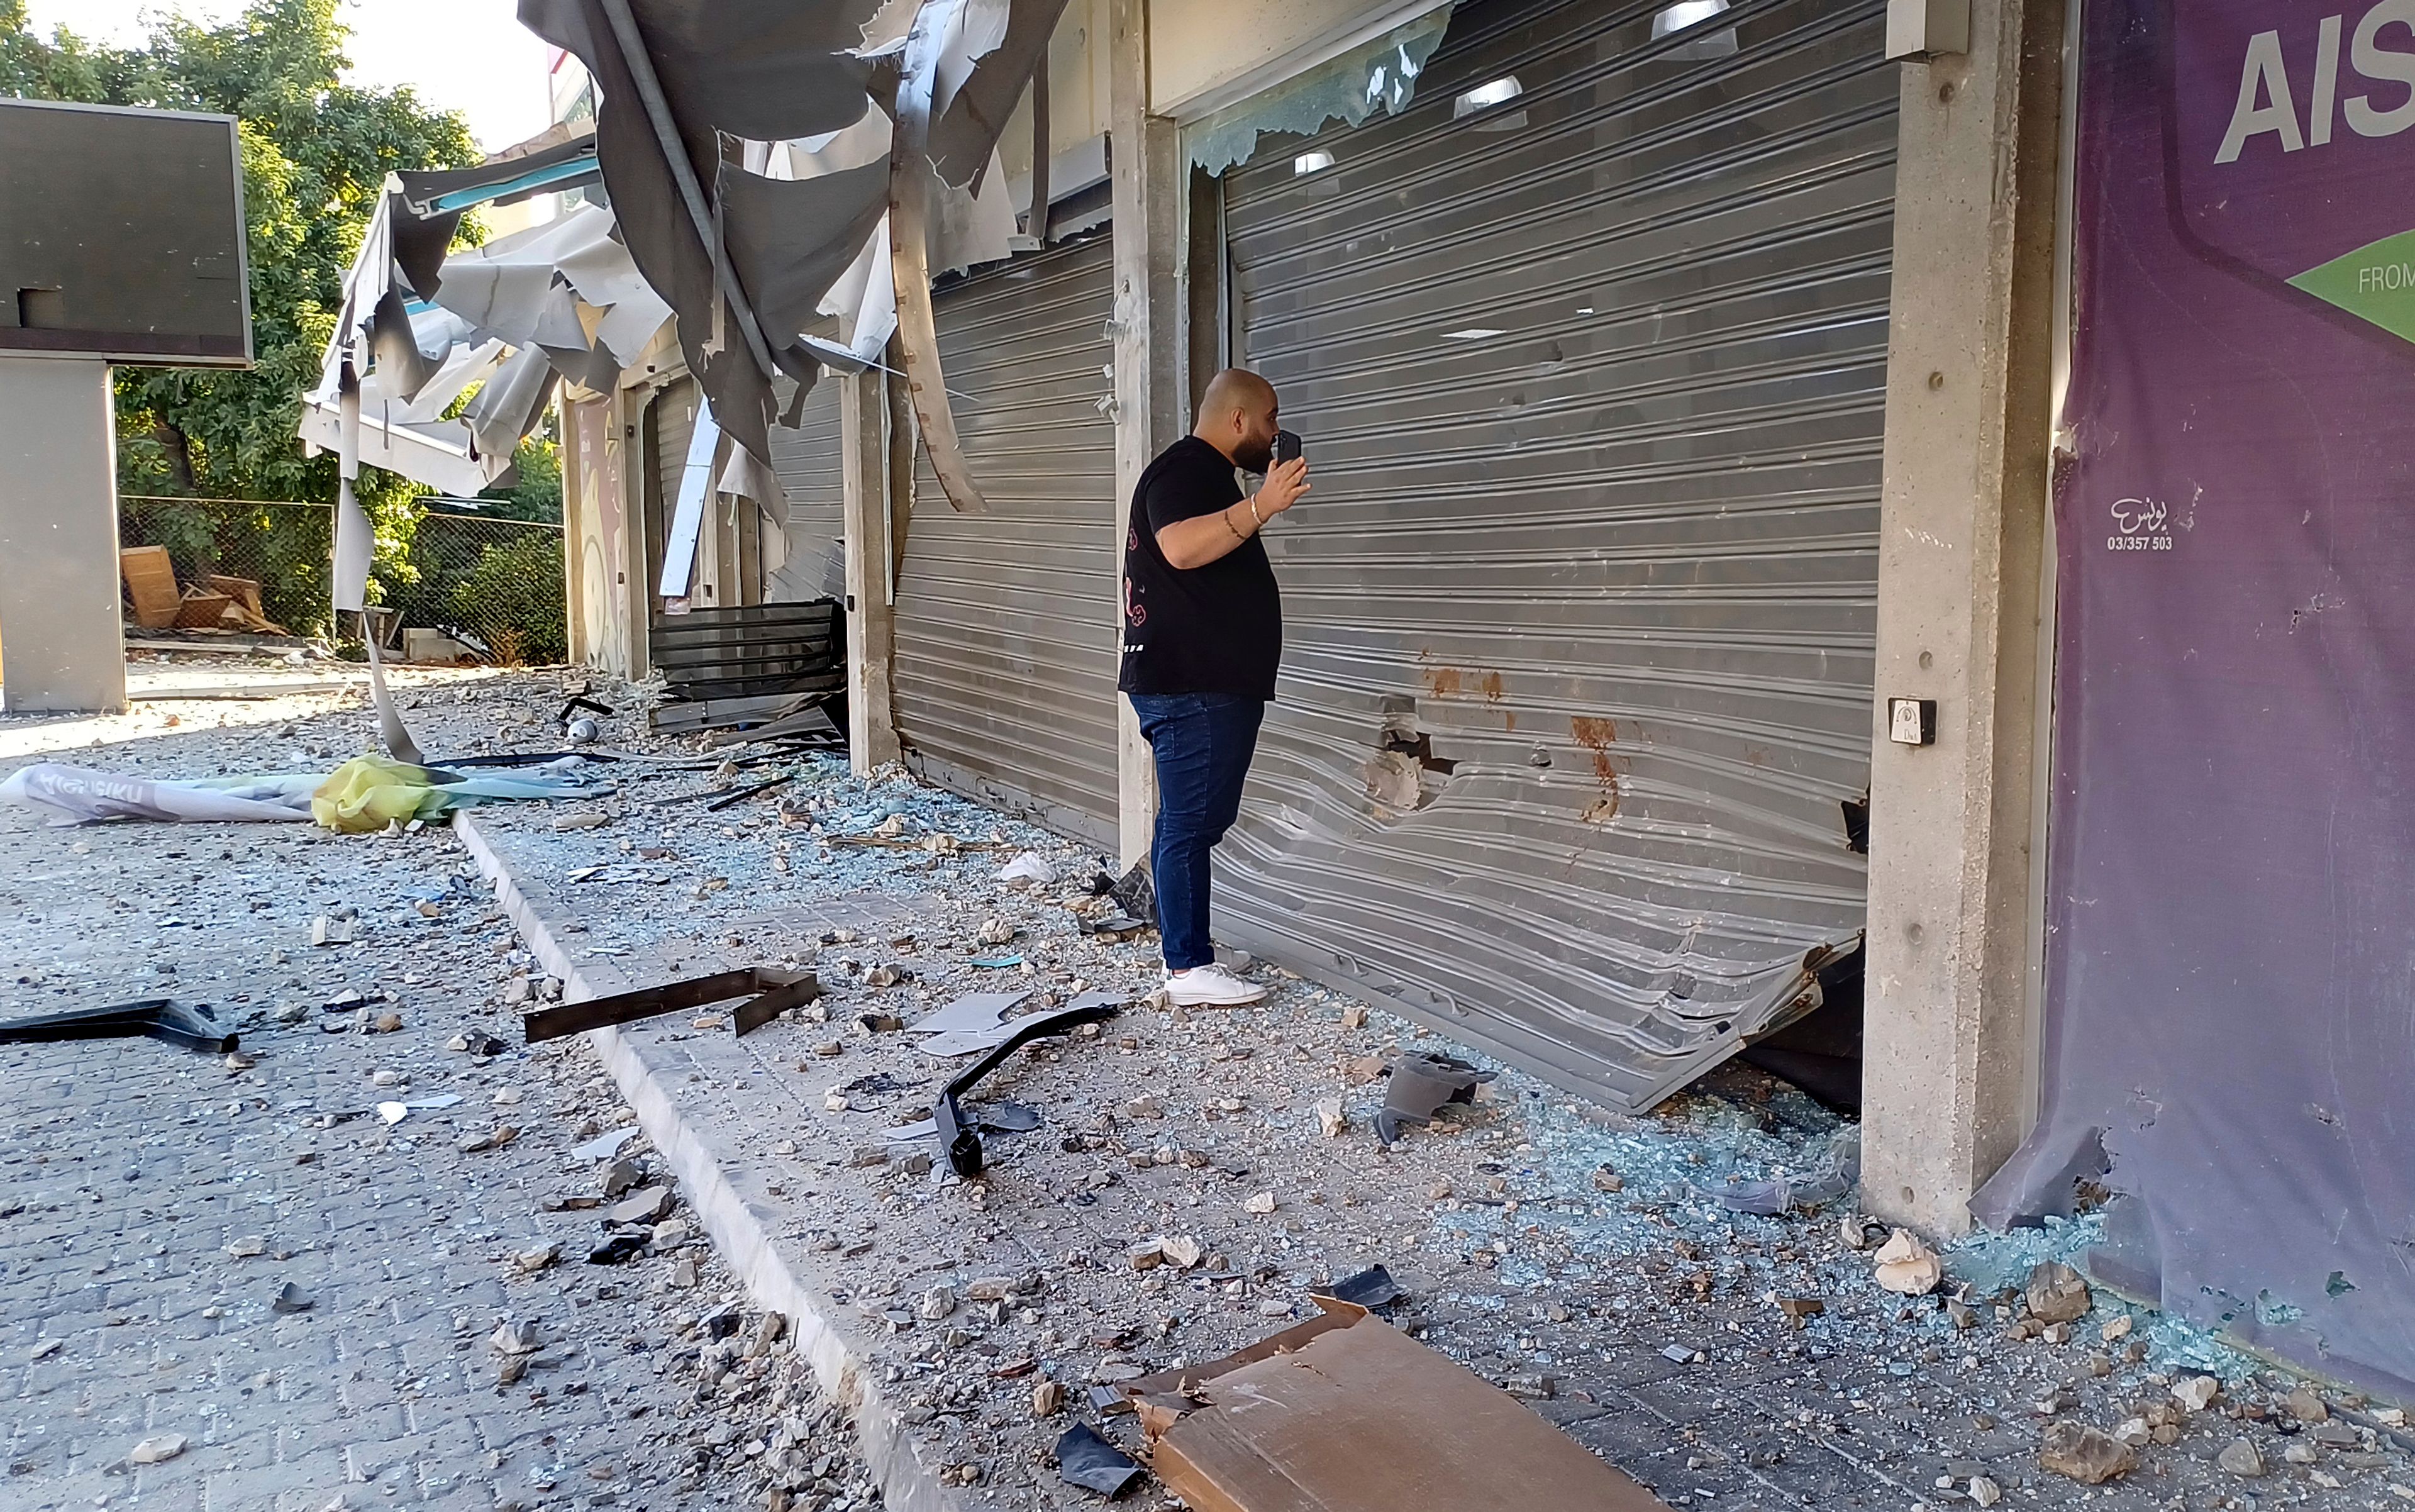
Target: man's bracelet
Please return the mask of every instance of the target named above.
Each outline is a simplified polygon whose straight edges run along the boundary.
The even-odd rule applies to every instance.
[[[1247,501],[1254,520],[1258,529],[1263,530],[1265,522],[1260,513],[1254,493]]]
[[[1245,542],[1247,538],[1240,532],[1231,519],[1229,506],[1226,510],[1220,513],[1220,518],[1223,521],[1238,542]]]

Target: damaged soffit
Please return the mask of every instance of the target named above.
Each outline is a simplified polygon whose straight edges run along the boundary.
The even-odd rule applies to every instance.
[[[778,376],[808,391],[825,363],[861,368],[887,337],[867,261],[885,239],[916,413],[952,504],[974,511],[982,504],[953,440],[928,307],[934,224],[978,218],[983,190],[1003,197],[994,163],[997,140],[1054,31],[1065,0],[925,0],[921,6],[864,0],[521,0],[521,22],[585,62],[599,86],[597,142],[604,181],[637,265],[675,311],[685,358],[721,427],[753,457],[767,458]],[[826,316],[832,291],[852,285],[873,302],[842,351],[803,335]],[[887,155],[823,162],[829,148],[876,115]]]
[[[1408,103],[1426,64],[1442,40],[1453,11],[1450,0],[1283,81],[1184,126],[1185,153],[1192,167],[1215,176],[1251,157],[1261,136],[1285,134],[1310,137],[1336,120],[1356,127],[1380,112],[1398,112]]]

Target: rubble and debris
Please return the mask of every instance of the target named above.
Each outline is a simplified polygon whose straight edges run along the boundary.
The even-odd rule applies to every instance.
[[[670,1187],[659,1186],[642,1190],[621,1202],[607,1212],[607,1222],[622,1225],[653,1225],[667,1216],[673,1203],[674,1193]]]
[[[188,1442],[184,1436],[176,1434],[162,1434],[142,1438],[128,1452],[127,1460],[135,1465],[151,1465],[164,1462],[181,1456],[188,1446]]]
[[[1498,1074],[1448,1056],[1412,1052],[1404,1054],[1392,1063],[1384,1107],[1375,1115],[1375,1131],[1379,1142],[1388,1146],[1398,1143],[1402,1124],[1430,1125],[1437,1112],[1447,1103],[1474,1104],[1477,1087]]]
[[[1054,1453],[1062,1480],[1113,1499],[1120,1495],[1143,1473],[1140,1465],[1086,1424],[1078,1423],[1065,1431],[1056,1442]]]
[[[907,1025],[908,1032],[923,1037],[916,1047],[924,1053],[942,1058],[988,1050],[1009,1035],[1008,1016],[1032,996],[1027,991],[976,993],[967,995]]]
[[[522,1019],[525,1041],[532,1044],[605,1026],[620,1025],[752,995],[734,1010],[735,1033],[741,1038],[787,1010],[818,1000],[823,994],[814,972],[754,966],[587,1000],[530,1013]]]
[[[1375,1264],[1323,1288],[1312,1288],[1310,1295],[1321,1305],[1330,1301],[1371,1310],[1380,1310],[1397,1301],[1406,1294],[1383,1264]]]
[[[1909,1230],[1898,1228],[1874,1255],[1874,1279],[1882,1289],[1905,1295],[1925,1295],[1934,1291],[1943,1278],[1942,1266],[1938,1255]]]
[[[2073,1323],[2085,1316],[2093,1304],[2088,1284],[2074,1267],[2060,1262],[2044,1262],[2032,1270],[2025,1284],[2024,1296],[2031,1316],[2049,1325]]]
[[[271,1303],[271,1309],[274,1313],[287,1315],[308,1311],[315,1307],[315,1299],[306,1294],[294,1283],[288,1281],[282,1285]]]
[[[1027,850],[1018,855],[997,873],[998,881],[1012,884],[1046,885],[1058,881],[1058,875],[1054,867],[1036,852]]]
[[[525,1320],[517,1322],[507,1319],[498,1323],[488,1338],[489,1347],[501,1355],[529,1355],[536,1353],[541,1346],[535,1324]]]
[[[1801,1177],[1781,1176],[1769,1180],[1732,1182],[1718,1189],[1702,1189],[1702,1194],[1734,1211],[1765,1216],[1783,1214],[1794,1208],[1816,1208],[1855,1190],[1860,1180],[1860,1130],[1857,1125],[1839,1126],[1831,1139],[1830,1147],[1816,1169]]]
[[[240,1040],[227,1022],[209,1004],[188,1004],[167,998],[148,998],[83,1010],[78,1010],[0,1022],[0,1044],[51,1042],[128,1037],[144,1037],[217,1055],[232,1055]]]
[[[2042,1436],[2037,1460],[2042,1469],[2092,1487],[2132,1472],[2138,1463],[2136,1449],[2095,1428],[2065,1417],[2050,1424]]]
[[[647,1232],[625,1231],[613,1235],[592,1249],[586,1258],[589,1265],[612,1265],[622,1264],[646,1250],[651,1236]]]
[[[1103,1022],[1120,1012],[1120,1003],[1109,995],[1092,995],[1061,1008],[1032,1014],[1013,1022],[1006,1038],[945,1085],[934,1109],[935,1131],[952,1170],[966,1180],[982,1175],[984,1158],[978,1132],[965,1120],[958,1099],[1031,1040],[1063,1032],[1080,1024]]]
[[[2234,1440],[2220,1450],[2216,1460],[2217,1466],[2228,1474],[2243,1478],[2259,1478],[2267,1474],[2267,1465],[2259,1450],[2251,1440],[2242,1437]]]

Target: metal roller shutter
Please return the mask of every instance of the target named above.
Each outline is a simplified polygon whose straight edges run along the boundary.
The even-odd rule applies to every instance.
[[[1225,216],[1245,359],[1280,385],[1284,423],[1306,437],[1315,489],[1269,537],[1286,602],[1286,660],[1240,826],[1222,846],[1220,924],[1227,936],[1384,998],[1568,1084],[1644,1107],[1815,999],[1811,967],[1854,949],[1864,921],[1865,862],[1850,848],[1841,805],[1867,793],[1898,77],[1882,58],[1880,0],[1748,0],[1657,40],[1652,5],[1503,0],[1462,5],[1405,112],[1270,149],[1229,177]]]
[[[915,502],[897,587],[894,709],[910,763],[929,778],[1078,839],[1112,847],[1117,806],[1114,682],[1117,658],[1113,423],[1100,404],[1111,393],[1112,246],[1101,236],[1012,261],[968,278],[935,299],[941,358],[964,444],[990,507],[982,516],[957,516],[924,461],[918,464]]]
[[[844,597],[844,564],[840,546],[844,481],[840,403],[845,385],[838,378],[825,374],[807,394],[796,428],[774,427],[771,432],[772,463],[787,499],[786,556],[766,594],[767,602],[785,602]]]

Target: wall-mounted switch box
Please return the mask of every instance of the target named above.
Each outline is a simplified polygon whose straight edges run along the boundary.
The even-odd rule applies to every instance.
[[[1889,701],[1889,738],[1893,742],[1912,746],[1924,746],[1935,743],[1937,702],[1932,699],[1891,697]]]
[[[1969,51],[1972,0],[1888,0],[1885,29],[1885,56],[1890,61],[1913,61],[1965,53]]]

